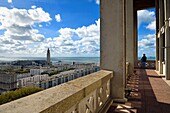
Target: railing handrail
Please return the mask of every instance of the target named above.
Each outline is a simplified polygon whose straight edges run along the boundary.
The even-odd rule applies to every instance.
[[[37,93],[31,95],[5,104],[0,106],[0,113],[2,112],[5,113],[37,113],[42,112],[40,113],[47,112],[53,112],[62,113],[67,111],[72,107],[76,105],[84,98],[94,91],[99,88],[109,80],[113,77],[112,72],[110,71],[101,70],[101,71],[96,72],[80,78],[76,79],[49,89],[41,91]]]
[[[154,60],[147,60],[146,63],[146,67],[144,68],[155,69],[156,66],[155,65],[156,61]],[[142,61],[140,60],[138,60],[137,63],[138,65],[134,68],[142,68]]]

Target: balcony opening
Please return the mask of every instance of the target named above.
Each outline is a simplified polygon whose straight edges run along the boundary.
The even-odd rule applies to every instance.
[[[10,88],[9,91],[21,88],[28,87],[38,87],[43,89],[47,89],[60,84],[68,82],[71,80],[85,76],[100,70],[99,64],[100,62],[100,0],[85,0],[81,1],[77,0],[72,1],[66,0],[29,0],[24,2],[21,0],[0,0],[0,46],[1,44],[0,53],[0,71],[5,73],[2,80],[2,83],[0,83],[0,89],[6,89],[2,84],[9,80],[11,84],[15,83],[14,88]],[[14,73],[13,79],[8,79],[6,75],[12,75],[9,73]],[[5,93],[8,91],[0,90],[0,94]],[[19,83],[16,81],[20,81]]]
[[[137,19],[138,23],[137,26],[138,31],[137,35],[138,39],[137,37],[138,43],[138,60],[141,60],[141,56],[142,58],[143,54],[146,54],[147,58],[147,60],[155,60],[156,58],[156,9],[154,8],[151,8],[143,10],[138,10],[137,13]]]

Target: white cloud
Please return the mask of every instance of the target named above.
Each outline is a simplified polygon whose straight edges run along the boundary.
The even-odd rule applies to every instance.
[[[51,19],[49,13],[46,12],[41,8],[27,9],[29,10],[23,9],[16,9],[18,8],[9,9],[5,7],[0,7],[1,12],[0,13],[0,30],[2,30],[5,32],[1,35],[0,36],[0,46],[1,44],[4,48],[0,48],[0,52],[1,50],[5,50],[7,51],[6,54],[12,54],[17,53],[18,56],[20,54],[18,53],[25,54],[30,54],[28,50],[31,48],[30,44],[35,44],[41,42],[45,39],[44,35],[40,34],[38,29],[33,28],[34,25],[38,23],[40,26],[41,24],[39,23],[46,22],[48,23]],[[4,49],[5,47],[7,49]]]
[[[8,3],[12,3],[12,0],[8,0]]]
[[[58,32],[61,34],[57,37],[51,38],[47,38],[37,46],[36,47],[37,51],[39,51],[41,55],[45,54],[48,47],[51,48],[52,52],[51,53],[52,55],[65,56],[99,56],[100,50],[99,42],[100,32],[100,19],[95,22],[97,23],[87,26],[83,26],[76,29],[66,28],[61,28]],[[35,51],[34,55],[36,53]]]
[[[137,12],[138,18],[138,26],[139,28],[142,23],[147,23],[148,24],[154,21],[155,21],[155,12],[153,11],[144,10],[140,10]]]
[[[36,23],[47,22],[49,22],[51,20],[50,15],[46,12],[43,11],[42,8],[31,9],[27,10],[23,9],[15,9],[17,8],[9,9],[4,7],[0,7],[0,10],[3,12],[0,12],[0,21],[1,25],[0,26],[0,30],[5,30],[4,35],[1,37],[5,37],[10,38],[16,40],[28,40],[37,41],[41,41],[44,37],[43,35],[39,34],[39,31],[35,29],[34,30],[32,26]]]
[[[55,18],[57,22],[61,22],[61,18],[60,14],[56,14],[58,15],[55,15]]]
[[[37,7],[34,5],[30,7],[33,9],[35,9]]]
[[[143,37],[151,40],[152,39],[156,39],[155,36],[155,34],[149,34]]]
[[[90,2],[95,2],[98,6],[100,4],[100,0],[87,0]]]
[[[100,4],[100,0],[96,0],[96,4],[100,5],[98,4]]]
[[[143,53],[147,54],[147,56],[155,56],[154,52],[155,54],[156,41],[155,34],[149,34],[145,36],[144,37],[142,40],[138,41],[138,45],[139,53],[140,57]]]
[[[147,29],[152,30],[156,30],[156,21],[151,21],[153,22],[149,23],[148,27],[147,25],[146,27]]]
[[[5,30],[3,35],[0,35],[0,45],[4,47],[0,48],[0,52],[3,52],[5,56],[6,55],[25,56],[46,56],[46,51],[48,47],[50,47],[52,56],[99,56],[100,50],[99,42],[100,30],[100,19],[97,20],[94,24],[87,26],[83,26],[75,29],[69,28],[62,28],[58,31],[59,35],[56,37],[50,37],[48,38],[41,34],[37,28],[36,30],[36,26],[42,27],[42,22],[46,22],[47,24],[51,21],[50,15],[41,8],[34,8],[26,10],[27,9],[15,9],[17,8],[10,9],[2,7],[0,7],[1,12],[0,13],[0,30]]]
[[[39,26],[39,27],[43,27],[40,23]]]
[[[45,12],[42,8],[30,9],[29,10],[23,9],[16,9],[18,8],[9,9],[5,7],[0,7],[1,12],[0,13],[0,21],[2,25],[1,24],[0,29],[5,29],[10,27],[15,24],[19,26],[26,26],[36,24],[34,23],[48,22],[53,19],[50,18],[50,17],[49,13]]]
[[[155,47],[155,42],[156,44],[155,40],[156,40],[155,34],[149,34],[145,36],[144,37],[142,40],[138,41],[138,44],[139,48],[151,48]]]

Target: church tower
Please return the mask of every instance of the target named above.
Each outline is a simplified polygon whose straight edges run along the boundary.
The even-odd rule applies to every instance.
[[[47,64],[50,65],[50,51],[48,47],[47,54]]]

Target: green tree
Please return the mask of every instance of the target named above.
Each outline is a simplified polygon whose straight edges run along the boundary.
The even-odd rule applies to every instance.
[[[10,91],[1,95],[0,96],[0,105],[14,100],[18,99],[22,97],[28,96],[29,95],[43,90],[43,89],[35,87],[26,87],[28,88],[24,88],[18,89],[14,91]]]

